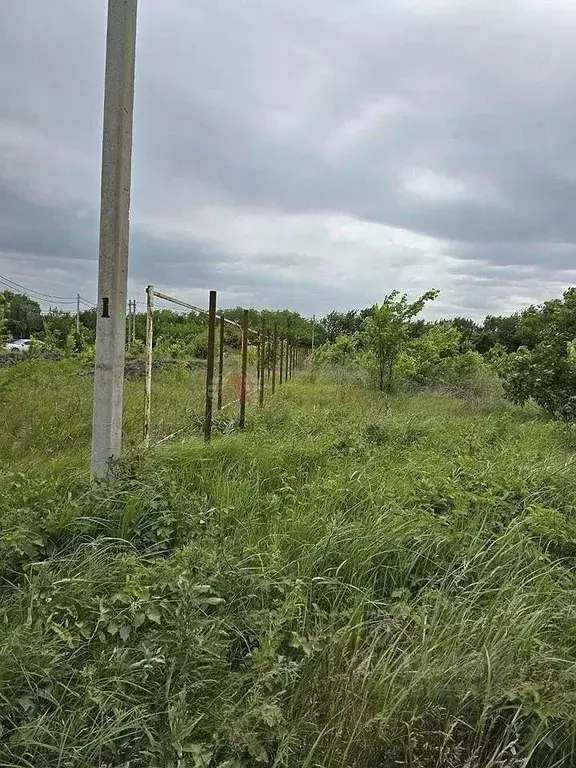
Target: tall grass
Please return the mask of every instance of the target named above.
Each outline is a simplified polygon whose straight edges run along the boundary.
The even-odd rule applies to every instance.
[[[90,487],[79,466],[88,444],[89,380],[62,364],[35,368],[7,390],[1,410],[0,547],[0,766],[68,767],[247,768],[251,766],[466,768],[548,768],[573,765],[576,733],[576,581],[574,577],[576,484],[570,434],[527,413],[438,395],[386,399],[365,390],[300,376],[261,410],[252,405],[246,433],[229,430],[206,447],[193,431],[144,455],[137,447],[138,384],[129,383],[127,427],[132,445],[115,488]],[[158,435],[177,429],[201,401],[201,382],[188,372],[162,373],[157,390]]]

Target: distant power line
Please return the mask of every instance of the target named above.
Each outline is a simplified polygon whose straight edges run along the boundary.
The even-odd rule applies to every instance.
[[[66,303],[73,303],[76,301],[76,297],[69,297],[57,296],[48,294],[28,288],[4,276],[0,275],[0,282],[10,289],[12,290],[17,289],[22,291],[27,294],[39,297],[43,299],[54,300]]]
[[[7,277],[0,275],[0,284],[12,291],[16,290],[21,291],[30,296],[44,300],[57,301],[62,304],[75,305],[78,300],[78,296],[59,296],[45,293],[27,287]],[[80,295],[81,302],[92,308],[96,307],[95,303]]]

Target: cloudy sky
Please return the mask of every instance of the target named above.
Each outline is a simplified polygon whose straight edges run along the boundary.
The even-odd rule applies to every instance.
[[[572,0],[149,0],[140,0],[133,166],[130,297],[142,297],[146,283],[204,304],[208,287],[218,289],[222,305],[291,307],[309,314],[372,304],[395,287],[412,295],[434,286],[442,291],[433,312],[443,315],[501,313],[557,294],[576,277],[576,4]],[[60,296],[95,296],[106,0],[0,0],[0,274],[36,290]]]

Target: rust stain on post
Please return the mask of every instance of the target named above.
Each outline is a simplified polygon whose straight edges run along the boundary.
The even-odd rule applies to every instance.
[[[216,311],[217,295],[216,291],[210,291],[209,298],[208,339],[206,378],[205,409],[204,432],[204,438],[207,442],[211,440],[212,426],[213,400],[213,386],[215,359],[215,342],[216,320]]]

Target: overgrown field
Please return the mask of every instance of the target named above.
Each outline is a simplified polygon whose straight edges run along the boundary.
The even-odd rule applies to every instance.
[[[0,765],[34,768],[237,768],[253,766],[349,768],[504,768],[573,766],[576,752],[576,482],[573,429],[499,403],[430,395],[392,398],[300,374],[263,408],[250,407],[247,432],[234,432],[231,411],[209,447],[191,433],[142,455],[137,449],[141,426],[141,382],[127,382],[127,426],[129,453],[116,488],[90,488],[84,471],[88,448],[91,380],[70,363],[32,364],[0,373],[0,590]],[[201,374],[177,369],[157,375],[155,412],[160,436],[180,427],[201,404]]]

